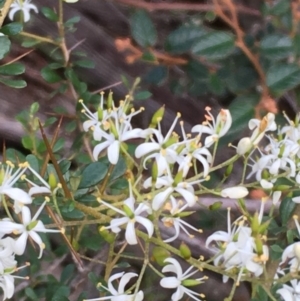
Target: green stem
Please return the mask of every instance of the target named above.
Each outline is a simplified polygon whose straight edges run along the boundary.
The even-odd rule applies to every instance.
[[[54,45],[59,46],[59,43],[58,43],[53,40],[49,38],[44,37],[34,34],[25,32],[21,32],[20,35],[26,37],[31,38],[37,40],[41,42],[44,42],[49,43]]]

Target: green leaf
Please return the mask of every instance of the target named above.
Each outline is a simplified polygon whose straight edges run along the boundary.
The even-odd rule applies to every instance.
[[[91,187],[99,183],[105,176],[108,170],[108,167],[104,164],[100,162],[94,162],[90,164],[83,170],[81,182],[80,183],[78,189]]]
[[[208,68],[201,63],[195,60],[192,60],[188,62],[188,63],[184,68],[184,69],[191,78],[198,80],[207,80],[209,76],[209,73]]]
[[[291,5],[290,0],[280,0],[282,1],[277,1],[273,4],[271,9],[270,9],[269,13],[273,15],[278,16],[286,14],[291,9]]]
[[[79,22],[80,20],[80,16],[76,16],[74,17],[73,17],[69,19],[65,22],[65,26],[70,27],[74,25],[74,24]]]
[[[75,66],[79,66],[79,67],[91,69],[95,68],[95,62],[87,59],[84,59],[76,61],[74,63]]]
[[[52,150],[53,152],[57,152],[63,148],[64,147],[65,139],[61,137],[56,141],[56,142]]]
[[[56,22],[59,20],[58,14],[55,11],[48,7],[42,7],[42,9],[41,10],[44,16],[51,21]]]
[[[260,50],[263,55],[270,59],[274,60],[278,60],[283,58],[287,58],[291,53],[293,48],[293,44],[291,39],[287,36],[283,36],[278,34],[274,34],[272,35],[268,35],[261,40],[260,45]]]
[[[29,154],[31,155],[27,155],[26,160],[29,164],[31,168],[35,170],[35,171],[39,173],[40,172],[39,169],[39,162],[35,155]]]
[[[41,69],[41,75],[46,82],[50,83],[54,83],[58,82],[62,80],[62,77],[59,75],[53,70],[47,66]]]
[[[295,204],[290,197],[286,197],[281,201],[279,209],[280,218],[281,218],[282,225],[286,225],[292,214],[296,206],[296,202]]]
[[[33,148],[33,144],[31,138],[29,136],[25,136],[23,137],[22,138],[22,144],[24,148],[31,150]]]
[[[14,88],[23,88],[27,86],[27,85],[26,81],[22,80],[15,80],[3,78],[0,78],[0,82],[7,86]]]
[[[39,300],[39,298],[35,293],[33,289],[29,287],[28,286],[25,290],[25,294],[30,300],[37,301]]]
[[[3,59],[7,53],[8,53],[10,49],[11,43],[8,37],[6,36],[0,36],[0,59]]]
[[[10,36],[15,35],[19,33],[23,30],[23,25],[21,23],[13,22],[2,27],[0,31],[1,32],[5,35],[6,35]]]
[[[62,160],[58,163],[58,165],[60,170],[63,175],[70,169],[71,163],[69,160],[65,159],[64,159]]]
[[[67,285],[67,281],[72,277],[75,270],[75,268],[74,264],[68,264],[63,270],[60,277],[60,282],[62,283],[66,283]]]
[[[266,81],[269,88],[274,92],[283,92],[290,89],[295,87],[296,86],[300,83],[300,69],[297,65],[291,64],[278,64],[276,65],[272,65],[267,72],[266,77]]]
[[[144,78],[145,81],[150,84],[160,85],[164,82],[168,75],[168,71],[167,67],[163,66],[158,66],[149,71]]]
[[[148,91],[141,91],[139,92],[134,95],[134,99],[137,100],[144,100],[150,98],[152,95],[153,94]]]
[[[21,74],[25,72],[25,66],[22,64],[18,62],[14,63],[12,63],[8,65],[0,66],[0,74],[5,75],[17,75]]]
[[[166,40],[165,49],[169,52],[177,54],[188,52],[196,40],[208,33],[203,28],[196,26],[183,26],[181,27],[180,27],[174,31],[168,36]]]
[[[219,32],[213,32],[205,35],[199,38],[192,48],[192,52],[195,54],[212,60],[224,58],[230,54],[235,48],[235,44],[234,35],[226,32],[217,31]]]
[[[130,23],[131,32],[133,37],[138,44],[143,47],[147,47],[152,46],[156,43],[157,37],[157,33],[153,23],[149,16],[147,12],[142,10],[138,10],[131,16]]]
[[[122,176],[126,172],[127,168],[126,162],[125,162],[124,158],[120,157],[119,161],[118,162],[115,166],[112,172],[110,177],[110,181],[112,181]]]

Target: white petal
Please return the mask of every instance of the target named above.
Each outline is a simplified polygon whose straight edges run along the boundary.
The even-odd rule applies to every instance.
[[[24,252],[26,247],[27,242],[28,234],[29,233],[25,232],[19,237],[18,238],[15,242],[15,251],[17,255],[21,255],[25,253]]]
[[[93,151],[93,157],[97,162],[99,154],[111,144],[111,142],[110,141],[107,141],[100,143],[97,145],[95,147]]]
[[[119,159],[120,146],[120,142],[117,140],[115,140],[108,148],[107,152],[108,156],[108,159],[111,164],[116,165]]]
[[[194,205],[195,205],[196,201],[196,198],[194,193],[190,191],[187,190],[187,189],[179,187],[175,188],[175,191],[182,195],[182,196],[186,201],[190,207]]]
[[[221,192],[221,196],[227,198],[231,198],[235,199],[242,198],[248,195],[249,192],[246,187],[240,186],[235,186],[237,187],[232,187],[224,189]]]
[[[199,132],[201,135],[201,133],[212,134],[214,133],[213,129],[207,126],[203,125],[197,125],[193,127],[191,131],[191,132],[196,133],[194,132]]]
[[[8,196],[12,199],[20,202],[24,204],[31,204],[32,202],[32,200],[28,193],[27,193],[21,189],[17,188],[6,188],[2,190],[2,193],[7,195]]]
[[[119,294],[123,294],[125,292],[125,288],[126,284],[130,281],[131,278],[139,276],[138,275],[138,274],[130,272],[125,274],[124,274],[121,279],[119,284],[118,291]]]
[[[174,188],[170,187],[154,196],[153,200],[152,201],[152,209],[155,211],[159,210],[169,196],[173,191],[173,189]]]
[[[125,238],[129,245],[136,245],[138,243],[137,240],[135,230],[135,223],[131,221],[129,221],[127,225],[125,234]]]
[[[175,277],[167,277],[162,279],[161,278],[160,284],[162,287],[167,288],[177,288],[180,284],[181,282]]]
[[[143,143],[138,146],[135,151],[135,156],[136,158],[140,158],[145,155],[151,152],[160,150],[160,145],[157,143],[150,142],[146,143]]]
[[[51,191],[48,187],[38,186],[34,186],[36,187],[31,187],[29,191],[29,195],[31,196],[35,194],[38,194],[51,193]]]
[[[146,218],[145,217],[137,216],[135,218],[136,222],[137,222],[144,226],[146,229],[148,233],[149,238],[151,238],[153,234],[154,230],[154,227],[152,222]]]

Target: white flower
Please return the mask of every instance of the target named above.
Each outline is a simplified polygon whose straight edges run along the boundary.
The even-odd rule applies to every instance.
[[[16,266],[17,262],[15,259],[14,253],[15,247],[15,240],[10,237],[0,238],[0,274],[4,273],[6,269],[14,269]]]
[[[158,172],[158,176],[161,176],[165,171],[168,168],[169,164],[173,164],[177,161],[178,155],[175,148],[179,145],[178,140],[178,136],[173,132],[178,120],[182,116],[178,113],[171,126],[168,132],[165,136],[163,136],[160,122],[158,122],[158,129],[148,129],[148,134],[151,134],[150,138],[151,142],[146,142],[141,144],[136,148],[135,153],[136,158],[140,158],[148,154],[150,154],[145,158],[143,163],[146,170],[145,163],[150,159],[155,159],[157,164]],[[153,134],[155,135],[155,139],[153,138]]]
[[[103,201],[99,201],[104,204],[111,209],[124,216],[120,218],[115,218],[111,220],[110,225],[104,228],[111,229],[115,233],[119,233],[121,230],[120,226],[126,224],[127,224],[125,234],[125,238],[129,245],[133,245],[138,244],[135,231],[135,223],[137,222],[144,226],[148,233],[149,238],[152,237],[154,231],[154,227],[152,222],[146,218],[140,215],[145,212],[149,212],[149,208],[146,204],[140,203],[135,210],[135,200],[132,193],[132,188],[130,183],[129,186],[130,194],[129,198],[124,201],[124,211],[121,210]]]
[[[15,287],[14,286],[14,278],[12,275],[6,274],[2,274],[4,275],[0,275],[0,287],[2,288],[3,292],[3,300],[8,299],[9,299],[13,296]]]
[[[83,99],[79,100],[84,109],[81,111],[84,115],[90,119],[84,122],[83,123],[83,130],[87,132],[91,127],[93,131],[93,136],[94,140],[99,141],[102,139],[102,131],[107,129],[105,124],[107,121],[112,115],[112,109],[108,110],[103,108],[104,102],[104,93],[101,93],[101,96],[99,106],[97,112],[93,113],[90,111],[88,107],[84,104]]]
[[[206,121],[203,122],[202,125],[197,125],[192,128],[192,132],[197,132],[201,134],[205,133],[210,135],[205,139],[205,147],[208,147],[215,143],[218,139],[226,134],[230,128],[232,123],[232,118],[230,113],[229,110],[221,109],[220,113],[218,115],[216,120],[210,112],[211,108],[207,107],[206,110],[208,114],[208,115],[204,116],[206,117]],[[209,122],[211,121],[212,123]]]
[[[2,165],[0,172],[0,195],[6,195],[14,200],[14,209],[16,214],[20,213],[22,207],[27,204],[31,204],[32,202],[30,195],[21,189],[12,187],[21,177],[27,169],[28,165],[27,163],[19,164],[19,168],[13,173],[15,166],[10,161],[6,161],[6,169]]]
[[[165,227],[174,227],[175,231],[175,235],[163,241],[165,242],[169,242],[174,241],[178,237],[180,233],[180,229],[181,229],[190,237],[194,237],[187,231],[186,227],[196,231],[198,232],[202,232],[201,230],[197,229],[189,224],[180,218],[181,213],[184,215],[183,209],[184,210],[187,208],[188,204],[183,205],[185,206],[180,207],[182,202],[178,201],[178,203],[175,198],[172,196],[170,197],[171,203],[171,208],[169,209],[171,216],[167,216],[162,218],[163,223]],[[168,207],[169,203],[168,205],[167,203],[165,207]]]
[[[280,191],[273,191],[275,192],[270,192],[272,193],[268,196],[272,196],[272,201],[275,206],[278,202],[281,196],[282,192]],[[268,190],[272,189],[274,185],[270,182],[264,179],[263,178],[260,182],[260,183],[262,187],[263,188]]]
[[[273,113],[269,113],[265,116],[264,116],[262,120],[255,119],[251,119],[249,122],[249,128],[250,130],[254,130],[250,139],[254,145],[257,145],[261,140],[264,136],[267,131],[274,131],[278,128],[275,122],[275,116]]]
[[[208,279],[205,277],[194,279],[188,279],[193,275],[199,271],[197,270],[191,272],[193,265],[189,268],[183,273],[182,269],[179,263],[176,259],[172,258],[168,258],[163,261],[171,264],[166,265],[162,270],[163,273],[170,272],[175,273],[177,276],[172,276],[161,279],[160,284],[163,288],[176,289],[176,292],[171,296],[172,301],[177,301],[181,299],[185,293],[191,298],[198,301],[201,300],[195,296],[206,297],[202,294],[197,293],[185,287],[185,282],[193,282],[193,285],[197,285],[203,283],[203,280]]]
[[[28,22],[30,19],[30,10],[34,10],[37,14],[38,13],[38,9],[36,5],[29,3],[32,1],[30,0],[15,0],[10,7],[9,17],[12,21],[16,12],[21,11],[22,11],[24,20],[24,22]]]
[[[282,259],[281,264],[284,264],[288,259],[288,263],[290,271],[293,273],[300,271],[300,242],[295,242],[287,247],[284,251],[282,255]],[[293,216],[294,220],[299,234],[300,234],[300,226],[296,216]]]
[[[223,189],[221,192],[221,196],[225,198],[231,198],[236,199],[243,198],[249,194],[249,192],[247,188],[242,186],[234,186],[236,187],[231,187]]]
[[[107,153],[109,162],[114,165],[118,162],[121,145],[121,143],[131,139],[139,138],[143,137],[144,130],[137,128],[133,130],[129,121],[124,119],[119,119],[117,114],[118,113],[114,111],[112,116],[115,117],[107,121],[107,126],[111,133],[109,133],[102,131],[101,135],[103,141],[97,145],[95,147],[93,151],[93,156],[95,160],[98,160],[98,156],[103,150],[107,148]],[[126,118],[131,118],[137,112],[131,114]]]
[[[127,294],[125,291],[125,287],[130,280],[131,278],[139,276],[137,274],[133,273],[128,273],[123,272],[112,275],[109,279],[108,282],[108,288],[103,287],[108,290],[112,295],[113,296],[99,297],[101,298],[87,299],[83,301],[95,301],[108,300],[108,299],[112,301],[142,301],[144,297],[144,293],[141,290],[135,294]],[[117,291],[112,284],[113,281],[120,278],[118,289]]]
[[[158,177],[154,186],[158,189],[164,187],[165,189],[155,195],[152,201],[152,209],[156,211],[162,207],[164,203],[171,194],[175,192],[179,194],[185,199],[189,206],[193,206],[197,200],[197,196],[195,196],[193,185],[200,182],[205,180],[199,180],[195,182],[191,183],[183,181],[177,176],[181,174],[179,172],[175,178],[173,178],[169,169],[168,168],[168,172],[166,176]],[[152,186],[152,177],[146,179],[144,183],[144,188],[148,188]]]
[[[218,244],[213,248],[218,250],[219,252],[213,261],[216,266],[223,266],[227,271],[236,268],[240,269],[237,279],[238,284],[243,275],[247,274],[248,270],[256,276],[263,274],[263,266],[269,257],[268,248],[265,244],[262,247],[262,254],[257,255],[257,247],[254,238],[251,236],[252,232],[251,228],[245,225],[245,218],[241,215],[231,226],[230,215],[230,208],[228,208],[227,228],[227,232],[223,231],[218,231],[209,236],[206,241],[207,249],[214,240]],[[262,202],[260,212],[257,218],[259,223],[261,223],[264,206],[264,202]],[[228,276],[224,275],[223,278],[223,282],[228,281]]]
[[[300,301],[300,282],[296,279],[292,279],[291,281],[290,279],[291,286],[284,283],[282,288],[277,290],[276,293],[280,295],[284,301]]]
[[[62,232],[59,230],[46,229],[42,221],[38,220],[37,219],[46,204],[46,200],[40,207],[32,219],[31,214],[29,208],[25,206],[22,207],[22,224],[19,224],[6,219],[0,221],[0,233],[7,234],[12,233],[21,235],[16,239],[15,244],[15,252],[17,255],[21,255],[24,253],[26,246],[28,237],[30,236],[32,240],[38,244],[40,248],[39,258],[41,258],[45,246],[41,238],[36,232],[44,232],[42,233],[50,232],[54,233],[55,232]]]

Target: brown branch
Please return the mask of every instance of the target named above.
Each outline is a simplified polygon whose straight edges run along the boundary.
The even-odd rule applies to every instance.
[[[230,0],[213,0],[215,8],[214,10],[217,16],[218,16],[226,23],[232,28],[236,35],[236,45],[246,56],[252,64],[259,76],[262,88],[262,94],[261,99],[259,103],[256,107],[256,116],[259,117],[261,110],[268,110],[274,113],[277,113],[277,109],[276,107],[275,100],[270,97],[269,93],[269,89],[266,83],[266,77],[263,69],[260,64],[259,57],[250,50],[244,41],[244,33],[239,24],[237,13],[237,6]],[[226,11],[223,7],[226,6]],[[225,11],[228,13],[226,15]]]
[[[116,2],[145,9],[149,11],[162,10],[188,10],[202,12],[213,11],[214,9],[214,5],[206,4],[181,3],[152,3],[146,2],[139,0],[113,0]],[[245,7],[245,6],[238,5],[236,8],[240,14],[246,14],[256,16],[261,16],[261,13],[257,10]],[[227,10],[227,7],[223,7],[224,10]]]

